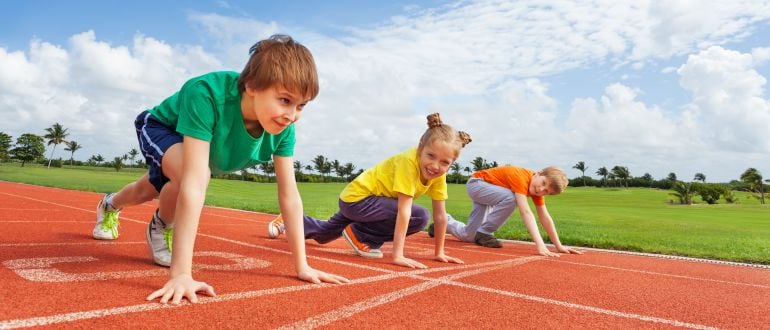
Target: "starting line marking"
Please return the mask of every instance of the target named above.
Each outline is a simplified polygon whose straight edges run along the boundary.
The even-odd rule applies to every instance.
[[[95,262],[100,260],[92,256],[68,256],[66,257],[36,258],[17,259],[4,261],[3,265],[11,270],[24,279],[35,282],[70,282],[99,281],[140,277],[163,276],[168,274],[168,269],[160,268],[149,270],[104,272],[80,273],[66,273],[52,266],[63,263],[80,263]],[[193,253],[197,257],[219,257],[234,262],[230,264],[205,264],[197,263],[193,265],[193,271],[208,270],[219,270],[234,271],[269,267],[270,262],[227,252],[212,252],[203,251]]]

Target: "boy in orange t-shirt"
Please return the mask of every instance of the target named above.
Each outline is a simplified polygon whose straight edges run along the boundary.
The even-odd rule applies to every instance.
[[[508,165],[475,172],[467,183],[466,189],[473,202],[473,207],[467,225],[450,217],[447,228],[447,232],[463,241],[475,243],[482,246],[499,248],[503,246],[492,234],[502,226],[518,206],[523,221],[536,245],[539,254],[547,256],[560,256],[547,249],[537,227],[533,213],[528,204],[527,197],[531,197],[536,207],[538,218],[558,252],[581,254],[581,252],[562,245],[560,241],[553,221],[545,205],[545,195],[557,195],[565,189],[568,182],[566,175],[561,169],[552,166],[536,172],[523,168]],[[433,225],[429,229],[429,234],[433,236]]]

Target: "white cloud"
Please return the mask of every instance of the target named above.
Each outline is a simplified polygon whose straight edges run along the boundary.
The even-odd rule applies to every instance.
[[[347,36],[320,35],[309,28],[205,13],[192,13],[188,19],[213,43],[209,49],[194,45],[179,45],[137,34],[131,45],[113,45],[98,39],[93,31],[73,35],[68,45],[54,45],[34,39],[27,51],[0,49],[0,121],[5,123],[2,130],[16,136],[25,132],[39,132],[57,121],[71,128],[72,137],[85,145],[82,158],[97,152],[111,157],[137,147],[130,121],[140,110],[154,105],[178,89],[187,78],[212,70],[226,69],[241,70],[249,48],[255,41],[276,33],[289,33],[312,50],[319,69],[321,93],[308,107],[298,125],[297,159],[306,162],[320,154],[365,168],[384,157],[414,145],[426,127],[425,114],[440,111],[446,123],[471,133],[474,140],[459,159],[464,163],[476,156],[535,168],[557,163],[566,169],[581,159],[593,167],[621,165],[630,167],[635,176],[647,171],[659,178],[672,170],[687,177],[687,172],[721,173],[721,181],[734,177],[745,168],[720,169],[716,165],[723,156],[768,164],[768,142],[757,141],[768,126],[768,102],[763,96],[765,79],[753,68],[770,58],[768,47],[757,47],[748,55],[726,49],[732,44],[756,35],[770,15],[768,2],[712,1],[706,5],[697,1],[658,2],[648,1],[611,1],[544,3],[540,1],[461,1],[423,11],[412,7],[398,16],[365,29],[350,27]],[[550,90],[550,83],[577,70],[588,71],[590,75],[622,77],[622,83],[606,84],[578,99],[564,99]],[[665,79],[674,71],[681,76],[682,93],[691,93],[692,104],[646,104],[645,96],[656,92],[654,79]],[[638,77],[654,80],[642,88]]]
[[[770,153],[770,139],[767,139],[767,130],[770,125],[770,102],[763,97],[764,84],[768,81],[753,68],[755,61],[751,54],[744,54],[717,46],[713,46],[706,50],[689,56],[688,61],[677,71],[681,76],[680,85],[693,94],[693,105],[702,116],[702,129],[710,140],[720,149],[753,152]]]
[[[173,47],[155,39],[137,35],[131,47],[110,45],[97,39],[93,30],[72,36],[67,48],[36,40],[31,41],[28,56],[20,51],[8,52],[0,47],[0,69],[4,73],[0,78],[0,107],[7,110],[0,111],[0,122],[4,123],[3,130],[15,137],[28,132],[42,135],[45,128],[57,122],[69,129],[70,138],[84,145],[80,155],[100,153],[106,156],[125,153],[136,145],[132,123],[135,116],[141,111],[158,103],[175,91],[186,79],[205,72],[221,68],[221,63],[197,47]]]

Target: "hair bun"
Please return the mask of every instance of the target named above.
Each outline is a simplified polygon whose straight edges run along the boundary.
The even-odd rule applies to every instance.
[[[464,147],[471,142],[472,142],[471,136],[466,132],[462,131],[458,131],[458,137],[460,140],[462,144],[462,147]]]
[[[440,126],[443,124],[440,117],[439,113],[432,113],[427,116],[427,123],[429,128],[432,128]]]

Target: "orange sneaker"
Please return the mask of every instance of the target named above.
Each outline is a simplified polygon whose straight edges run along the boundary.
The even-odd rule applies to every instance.
[[[351,246],[358,255],[363,257],[370,258],[383,258],[383,252],[379,249],[375,249],[371,248],[368,244],[360,242],[356,237],[349,224],[343,232],[343,236],[345,239]]]
[[[282,215],[279,214],[277,217],[268,224],[268,234],[270,238],[274,239],[281,235],[281,234],[285,233],[285,228],[283,220]]]

